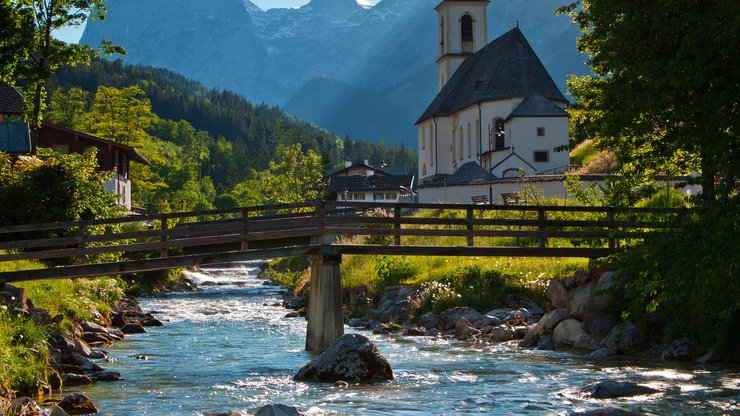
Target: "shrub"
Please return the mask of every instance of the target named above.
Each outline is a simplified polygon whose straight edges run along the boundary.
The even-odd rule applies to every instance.
[[[417,272],[416,264],[405,257],[401,256],[382,256],[375,262],[375,268],[378,278],[374,283],[375,292],[380,292],[386,287],[396,285],[406,281],[414,277]]]

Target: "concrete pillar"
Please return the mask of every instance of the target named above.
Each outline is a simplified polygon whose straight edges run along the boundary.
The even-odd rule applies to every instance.
[[[306,350],[323,352],[339,337],[343,334],[342,297],[340,269],[341,255],[322,255],[320,256],[311,256],[311,276],[308,312],[308,322],[306,340]]]

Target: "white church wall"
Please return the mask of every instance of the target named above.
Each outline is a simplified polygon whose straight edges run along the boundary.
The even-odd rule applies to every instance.
[[[569,144],[568,119],[564,117],[522,117],[511,119],[507,124],[509,136],[509,145],[513,147],[515,152],[539,172],[545,172],[567,167],[569,163],[569,151],[554,152],[555,147]],[[535,161],[535,152],[546,152],[548,161]],[[543,136],[538,136],[538,129],[542,129]]]

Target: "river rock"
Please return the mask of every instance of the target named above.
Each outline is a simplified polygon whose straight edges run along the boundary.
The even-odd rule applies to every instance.
[[[539,350],[554,350],[556,346],[555,341],[554,341],[552,336],[548,335],[544,335],[539,338],[537,342],[536,348]]]
[[[419,320],[419,325],[427,329],[436,328],[438,327],[440,321],[438,316],[431,312],[427,312],[423,314]]]
[[[545,294],[547,298],[550,302],[553,308],[568,308],[568,292],[562,280],[558,279],[551,279],[546,290]]]
[[[134,334],[145,333],[146,331],[143,327],[139,322],[135,322],[133,323],[128,323],[124,325],[121,329],[121,331],[125,334]]]
[[[301,412],[298,408],[281,404],[271,404],[262,407],[255,412],[255,416],[303,416],[307,414]]]
[[[582,391],[592,398],[601,399],[635,396],[658,393],[659,391],[646,386],[639,385],[631,382],[620,382],[608,380],[605,380],[588,387]]]
[[[616,281],[616,272],[610,271],[602,274],[594,287],[592,302],[594,309],[598,311],[605,311],[610,308],[613,300],[613,297],[609,291],[614,285]]]
[[[440,321],[439,328],[443,330],[448,330],[453,329],[459,320],[464,317],[472,324],[475,325],[482,319],[483,315],[471,308],[467,307],[456,307],[454,308],[448,309],[442,312],[439,317]]]
[[[392,332],[390,327],[388,325],[381,323],[379,323],[373,327],[372,332],[375,334],[389,334]]]
[[[522,340],[518,345],[525,348],[534,347],[541,336],[547,334],[551,334],[554,329],[557,325],[568,317],[568,309],[560,308],[548,312],[538,321],[536,325],[530,327]]]
[[[607,348],[599,348],[588,355],[587,358],[592,359],[601,359],[613,356],[617,354],[614,350]]]
[[[11,415],[15,414],[19,415],[32,414],[43,414],[43,413],[38,405],[35,401],[28,397],[19,397],[12,400],[10,404],[10,413]]]
[[[241,412],[233,411],[225,411],[223,412],[217,411],[213,412],[208,412],[204,413],[204,416],[241,416],[242,414]]]
[[[668,348],[663,351],[661,355],[662,359],[668,361],[688,361],[693,359],[695,351],[695,342],[689,338],[681,338],[673,341]]]
[[[355,328],[360,327],[364,327],[366,322],[366,320],[362,318],[353,318],[348,321],[348,326]]]
[[[568,292],[568,303],[569,301],[568,309],[570,316],[580,319],[582,319],[591,314],[593,309],[592,296],[595,284],[592,281],[584,285],[579,286]]]
[[[509,341],[514,339],[514,330],[510,327],[506,325],[500,325],[492,328],[489,334],[489,338],[496,341],[503,342]]]
[[[89,358],[92,353],[92,351],[88,345],[83,341],[79,340],[74,340],[75,346],[75,352],[82,355]]]
[[[697,362],[703,364],[710,363],[714,363],[723,361],[723,358],[716,347],[712,347],[703,355],[697,359]]]
[[[536,319],[544,315],[545,311],[536,303],[530,299],[525,297],[514,294],[509,294],[506,299],[506,305],[511,308],[516,309],[525,309],[532,317]]]
[[[48,416],[69,416],[68,413],[58,406],[53,406],[47,410],[48,414]]]
[[[98,413],[98,410],[94,403],[89,398],[82,394],[77,392],[66,396],[62,400],[62,401],[57,405],[70,415],[77,415]]]
[[[64,357],[64,363],[67,364],[79,367],[86,374],[93,374],[100,371],[103,371],[103,368],[93,363],[87,358],[77,353],[72,353]]]
[[[114,371],[102,370],[104,371],[99,371],[94,374],[94,378],[99,381],[103,381],[108,382],[121,380],[122,379],[120,373]]]
[[[402,335],[407,336],[425,336],[427,331],[425,328],[419,327],[410,327],[403,330]]]
[[[110,346],[113,342],[113,340],[107,333],[99,332],[85,332],[79,337],[89,345],[101,345],[101,344]]]
[[[26,296],[26,291],[24,288],[20,288],[7,284],[0,290],[0,303],[4,303],[8,305],[16,307],[23,310],[28,310],[28,300]]]
[[[69,353],[75,351],[76,345],[74,341],[66,337],[58,332],[53,332],[50,337],[50,345],[55,348],[59,350],[63,353]]]
[[[331,346],[318,357],[302,368],[293,379],[300,381],[334,382],[341,380],[355,382],[374,382],[394,379],[393,371],[389,363],[378,351],[374,344],[364,336],[357,334],[345,334],[337,339]]]
[[[601,341],[600,345],[614,350],[623,354],[630,354],[642,350],[647,343],[647,339],[643,331],[630,321],[626,321],[615,326],[605,338]]]
[[[630,411],[622,407],[616,406],[610,406],[605,408],[588,410],[584,412],[576,413],[576,415],[589,416],[624,416],[635,415]]]
[[[502,320],[495,316],[485,314],[479,323],[480,328],[489,327],[494,327],[502,324],[503,322]]]
[[[587,327],[588,331],[596,342],[601,342],[611,331],[614,328],[615,324],[613,320],[609,318],[605,317],[595,317],[587,322]]]
[[[583,326],[583,322],[569,318],[559,323],[555,328],[553,332],[553,339],[556,344],[571,346],[581,349],[597,349],[598,345],[593,340],[589,334],[584,331]]]
[[[63,387],[68,387],[93,384],[91,383],[95,382],[89,377],[85,375],[79,374],[70,373],[66,373],[61,375]]]
[[[480,331],[473,326],[464,316],[456,322],[455,327],[455,338],[462,340],[469,339],[480,335]]]

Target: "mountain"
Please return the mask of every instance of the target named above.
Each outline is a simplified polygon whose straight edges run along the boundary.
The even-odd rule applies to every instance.
[[[264,11],[248,0],[107,0],[108,15],[104,21],[89,21],[80,43],[95,45],[105,38],[127,48],[126,62],[164,67],[201,82],[208,87],[232,90],[252,101],[284,106],[286,111],[316,123],[339,134],[415,146],[416,135],[413,123],[436,93],[437,20],[434,8],[440,0],[383,0],[371,8],[363,8],[353,0],[312,0],[300,9],[272,9]],[[554,16],[555,5],[537,0],[493,0],[489,6],[489,37],[493,39],[515,26],[517,22],[559,86],[564,90],[567,73],[586,74],[585,58],[575,51],[575,40],[579,32],[566,16]]]

